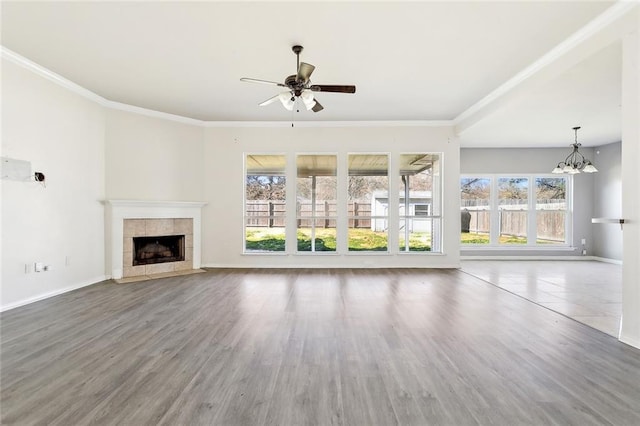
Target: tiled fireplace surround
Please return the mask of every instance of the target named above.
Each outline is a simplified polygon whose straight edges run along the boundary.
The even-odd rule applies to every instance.
[[[138,276],[188,270],[193,269],[193,219],[189,218],[170,218],[166,219],[124,219],[123,230],[124,237],[123,246],[123,278]],[[185,261],[180,261],[133,266],[133,237],[142,237],[167,236],[170,235],[185,235],[184,252]]]
[[[207,203],[199,202],[181,201],[177,202],[167,201],[110,200],[104,202],[106,208],[105,215],[107,234],[107,263],[113,279],[117,279],[132,277],[200,269],[201,261],[201,209]],[[132,253],[133,247],[132,240],[133,236],[158,236],[160,235],[185,235],[185,260],[181,262],[170,262],[136,266],[132,266]]]

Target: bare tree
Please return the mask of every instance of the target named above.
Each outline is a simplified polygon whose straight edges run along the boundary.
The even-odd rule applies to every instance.
[[[388,189],[388,180],[387,176],[349,176],[348,185],[349,201],[356,201],[367,202],[371,200],[371,194],[375,191]]]
[[[559,199],[564,200],[566,197],[566,179],[562,178],[536,178],[536,193],[537,199],[557,200]]]
[[[246,200],[285,200],[285,192],[286,180],[284,176],[248,175],[246,179]]]

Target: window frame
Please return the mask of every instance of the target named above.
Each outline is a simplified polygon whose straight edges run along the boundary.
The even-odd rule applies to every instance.
[[[444,202],[443,198],[444,192],[444,153],[436,151],[413,151],[411,152],[401,152],[397,154],[398,161],[393,169],[397,177],[401,182],[400,166],[398,166],[400,159],[403,155],[437,155],[438,159],[438,180],[432,179],[431,194],[431,199],[430,203],[420,203],[414,204],[409,213],[400,214],[400,198],[404,199],[406,193],[399,194],[398,199],[399,204],[398,206],[397,235],[400,240],[401,228],[400,224],[404,222],[405,230],[409,222],[431,222],[431,249],[427,251],[417,250],[408,250],[407,236],[410,232],[404,231],[405,246],[401,247],[398,240],[395,249],[399,255],[440,255],[444,253],[443,246]],[[416,214],[415,207],[420,205],[427,206],[427,214],[423,215]],[[434,214],[434,211],[439,211],[439,214]],[[400,191],[400,185],[398,185],[398,191]]]
[[[444,167],[445,153],[437,151],[427,151],[399,153],[362,151],[358,152],[320,152],[316,151],[286,152],[244,151],[243,156],[243,182],[242,255],[310,256],[319,253],[323,256],[340,255],[348,256],[412,255],[443,255],[444,231]],[[335,251],[298,250],[298,223],[297,196],[298,156],[336,156],[336,207],[335,216],[327,215],[304,218],[315,221],[316,227],[318,219],[335,221],[336,245]],[[399,198],[395,196],[402,167],[400,155],[410,155],[429,154],[438,156],[439,163],[437,184],[432,185],[432,197],[424,217],[418,207],[418,216],[412,206],[409,218],[421,221],[431,221],[431,250],[403,251],[399,245],[400,231],[400,222],[408,216],[400,215]],[[261,219],[277,219],[283,223],[283,235],[276,238],[284,238],[284,249],[280,250],[279,242],[275,245],[276,249],[247,249],[247,232],[250,216],[247,212],[248,204],[247,193],[248,183],[247,176],[270,176],[284,176],[284,200],[284,211],[277,216],[260,216]],[[350,161],[353,155],[360,156],[372,155],[386,157],[386,174],[382,175],[382,163],[368,163],[354,164],[355,177],[358,170],[362,171],[361,175],[366,176],[367,170],[371,170],[371,177],[386,176],[386,188],[374,189],[379,185],[372,185],[367,188],[372,206],[376,199],[380,200],[380,209],[365,210],[366,215],[350,213],[349,204]],[[365,229],[371,229],[375,222],[383,221],[386,244],[384,250],[380,240],[371,245],[365,244],[366,250],[357,250],[362,247],[354,246],[355,250],[349,250],[350,237],[350,224],[354,220],[370,220],[370,225]],[[270,156],[281,157],[285,165],[276,163],[270,169],[268,161],[263,169],[260,163],[251,168],[259,171],[248,175],[251,156]],[[271,172],[282,165],[282,170]],[[274,196],[264,195],[267,199]],[[437,198],[438,206],[434,205]],[[434,210],[440,214],[434,215]]]
[[[358,216],[349,214],[349,204],[350,200],[349,187],[349,180],[352,175],[350,173],[350,156],[363,156],[367,155],[376,156],[385,156],[387,160],[386,167],[387,189],[386,187],[387,198],[389,201],[389,190],[391,186],[391,170],[393,165],[392,160],[392,156],[390,152],[374,152],[365,151],[361,152],[347,152],[345,157],[346,189],[345,193],[346,197],[346,209],[345,213],[346,223],[346,228],[344,234],[346,238],[346,255],[368,255],[393,254],[390,243],[391,228],[390,211],[390,201],[387,202],[386,215],[373,215],[371,210],[368,216]],[[386,224],[386,250],[351,250],[349,244],[350,243],[349,230],[358,228],[348,226],[353,220],[354,224],[358,220],[369,220],[371,225],[381,220]],[[371,195],[372,198],[371,203],[373,204],[375,191]]]
[[[289,248],[289,244],[287,244],[288,232],[288,218],[289,214],[288,209],[289,188],[288,177],[288,165],[289,161],[287,153],[281,152],[243,152],[243,184],[242,186],[243,192],[242,196],[243,200],[242,249],[242,255],[269,255],[284,256],[288,254]],[[269,220],[280,218],[284,221],[284,250],[275,250],[271,251],[265,250],[247,250],[247,224],[249,217],[247,214],[247,179],[248,173],[247,158],[251,156],[278,156],[284,158],[284,168],[281,175],[285,177],[285,184],[284,215],[280,216],[265,216]],[[253,176],[277,176],[264,174],[265,175],[250,175]]]
[[[574,248],[573,243],[573,189],[574,181],[573,176],[547,173],[470,173],[460,175],[458,186],[460,187],[461,180],[475,178],[486,179],[490,180],[490,200],[489,209],[490,215],[489,244],[467,244],[460,242],[461,250],[503,250],[507,249],[526,250],[560,250]],[[566,182],[566,204],[564,226],[564,242],[555,244],[537,244],[537,211],[536,182],[537,178],[564,178]],[[523,244],[513,244],[499,243],[500,213],[498,182],[502,178],[528,178],[527,201],[527,242]],[[460,212],[463,206],[461,205]]]
[[[318,254],[326,256],[339,253],[340,239],[338,218],[340,217],[339,200],[339,180],[338,176],[339,170],[339,156],[337,152],[297,152],[294,154],[295,162],[295,182],[296,186],[295,190],[296,210],[295,214],[296,222],[295,230],[297,242],[297,235],[300,228],[298,224],[300,220],[309,220],[311,223],[311,250],[300,250],[297,243],[295,249],[295,254],[305,255]],[[298,175],[298,158],[302,156],[331,156],[335,157],[335,171],[333,176],[336,180],[335,187],[335,198],[336,205],[335,216],[325,215],[319,216],[315,215],[315,194],[312,194],[312,215],[304,217],[298,214],[297,203],[299,195],[298,190],[298,179],[301,179]],[[335,228],[336,250],[316,250],[315,244],[316,238],[316,221],[320,220],[331,221],[335,222]]]

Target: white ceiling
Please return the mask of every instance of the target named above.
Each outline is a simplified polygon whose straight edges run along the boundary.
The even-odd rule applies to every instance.
[[[297,121],[453,120],[612,6],[613,2],[592,1],[472,2],[243,2],[2,2],[2,45],[109,100],[206,121],[287,121],[293,117],[278,102],[262,108],[257,104],[279,92],[277,87],[239,82],[240,76],[279,81],[295,72],[295,57],[290,46],[301,43],[305,48],[300,59],[317,66],[311,80],[317,84],[356,84],[357,94],[317,93],[317,97],[326,109],[318,113],[303,110],[294,114]],[[465,128],[461,135],[463,146],[566,146],[572,141],[572,126],[582,125],[586,144],[602,144],[620,140],[620,45],[613,43],[558,75],[530,87]]]

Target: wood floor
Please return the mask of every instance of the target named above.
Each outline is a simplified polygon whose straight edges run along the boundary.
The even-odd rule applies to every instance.
[[[3,424],[104,425],[485,425],[640,425],[640,351],[620,343],[615,339],[458,270],[218,270],[202,274],[121,285],[105,282],[7,312],[1,315],[1,419]]]

